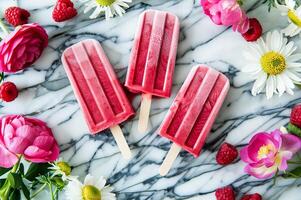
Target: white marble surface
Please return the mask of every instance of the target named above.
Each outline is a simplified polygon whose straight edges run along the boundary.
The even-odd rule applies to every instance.
[[[53,130],[61,148],[61,157],[70,162],[74,168],[73,173],[83,178],[88,172],[96,176],[102,175],[108,178],[108,182],[113,186],[119,199],[180,199],[211,200],[215,199],[214,192],[217,188],[227,185],[232,184],[238,194],[257,192],[263,194],[264,199],[275,200],[298,200],[301,190],[300,181],[279,179],[276,185],[272,187],[272,180],[260,181],[248,176],[243,173],[243,163],[239,161],[232,165],[223,167],[216,164],[215,157],[218,146],[224,141],[230,142],[240,148],[246,144],[255,131],[271,130],[287,123],[290,108],[301,101],[301,91],[296,92],[295,96],[284,95],[280,98],[276,97],[268,101],[263,94],[256,97],[251,96],[250,91],[252,84],[248,76],[240,72],[241,67],[245,64],[241,53],[246,43],[240,35],[227,28],[214,25],[208,17],[204,16],[197,0],[148,0],[142,1],[134,0],[124,17],[117,17],[106,22],[102,17],[91,21],[87,16],[82,14],[70,21],[62,23],[55,23],[50,16],[55,0],[19,0],[17,4],[31,11],[30,22],[38,22],[46,28],[50,37],[49,46],[41,57],[33,66],[18,74],[7,76],[6,80],[14,81],[21,90],[20,96],[12,103],[0,103],[1,114],[19,113],[40,118],[46,121]],[[95,136],[90,135],[63,68],[60,57],[65,48],[83,39],[92,38],[100,41],[122,82],[125,76],[137,20],[140,13],[149,8],[169,11],[175,13],[181,20],[181,32],[173,88],[173,96],[169,99],[155,99],[152,104],[151,119],[151,126],[146,134],[138,134],[137,129],[137,116],[121,125],[134,155],[133,159],[129,161],[123,160],[109,130]],[[159,177],[158,169],[170,146],[170,141],[157,135],[157,129],[180,86],[183,82],[191,67],[200,63],[204,63],[225,73],[231,81],[231,88],[228,96],[200,157],[196,159],[186,152],[181,152],[169,174],[165,177]],[[272,29],[284,27],[287,21],[276,12],[267,13],[267,8],[258,1],[247,1],[248,15],[257,17],[262,22],[265,32]],[[1,0],[0,5],[1,15],[6,7],[16,4],[13,0]],[[136,110],[139,106],[140,96],[133,98],[133,104]],[[301,43],[299,38],[295,38],[299,46],[301,51]]]

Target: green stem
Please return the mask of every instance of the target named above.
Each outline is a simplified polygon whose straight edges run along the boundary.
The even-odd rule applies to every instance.
[[[301,177],[299,177],[294,174],[290,172],[285,173],[297,179],[299,178]]]
[[[54,192],[55,196],[55,199],[57,200],[58,198],[58,188],[56,187]]]
[[[8,180],[9,179],[6,179],[4,184],[0,190],[0,194],[1,200],[7,200],[11,189],[11,186]],[[22,156],[20,156],[17,162],[13,167],[10,172],[10,173],[14,173],[19,169],[21,158],[22,160]]]
[[[15,173],[18,169],[19,168],[22,157],[22,155],[20,155],[18,160],[16,164],[14,166],[11,171],[13,173]]]
[[[297,161],[287,161],[289,165],[290,164],[301,164],[300,160],[299,162]]]
[[[9,30],[8,29],[1,19],[0,20],[0,26],[2,30],[5,34],[6,35],[8,35],[9,34]]]
[[[55,200],[52,186],[52,183],[47,184],[49,185],[49,189],[51,193],[51,200]]]
[[[31,199],[37,196],[40,192],[44,190],[44,189],[47,185],[47,183],[43,184],[31,197]]]
[[[272,185],[273,187],[276,183],[276,180],[278,176],[279,172],[278,168],[275,174],[273,179],[273,183]]]

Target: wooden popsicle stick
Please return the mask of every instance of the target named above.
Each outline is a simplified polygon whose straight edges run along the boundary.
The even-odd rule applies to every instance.
[[[121,152],[121,153],[125,159],[130,159],[132,155],[131,151],[127,143],[123,134],[122,130],[119,125],[115,125],[117,126],[110,127],[111,132]]]
[[[175,143],[173,143],[164,160],[160,167],[159,172],[161,176],[165,176],[169,171],[173,163],[177,157],[177,156],[179,153],[181,149],[181,147]]]
[[[142,94],[142,99],[141,104],[139,117],[138,124],[138,131],[142,133],[144,133],[147,129],[149,117],[151,105],[152,95],[148,94]]]

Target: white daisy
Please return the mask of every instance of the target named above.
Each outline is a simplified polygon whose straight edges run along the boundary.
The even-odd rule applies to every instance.
[[[268,99],[272,97],[274,93],[281,95],[285,92],[292,95],[294,94],[293,89],[295,87],[294,83],[299,85],[301,82],[301,65],[300,61],[301,57],[301,54],[294,54],[297,48],[292,41],[288,43],[288,40],[278,31],[268,32],[266,38],[265,42],[262,37],[255,42],[249,44],[249,50],[243,53],[247,60],[246,65],[242,71],[246,72],[252,75],[255,80],[256,80],[254,84],[252,89],[252,93],[254,96],[264,91],[265,90]]]
[[[108,19],[115,16],[116,15],[122,16],[125,12],[125,9],[123,8],[127,8],[130,6],[127,4],[132,2],[132,0],[79,0],[79,1],[84,3],[85,5],[84,13],[86,13],[93,9],[94,9],[93,13],[90,16],[91,19],[93,19],[99,16],[100,14],[105,13],[105,18]]]
[[[61,175],[63,181],[72,180],[78,178],[75,176],[71,176],[71,170],[72,170],[70,165],[61,158],[58,158],[60,159],[54,162],[55,163],[50,163],[52,166],[48,168],[54,171],[53,176]]]
[[[116,200],[116,197],[114,193],[112,193],[113,188],[109,186],[105,186],[106,182],[106,180],[102,177],[101,177],[97,179],[88,174],[85,179],[83,185],[80,181],[76,180],[71,180],[68,185],[67,185],[65,194],[66,194],[67,199],[72,200]]]
[[[289,17],[288,18],[289,24],[284,30],[283,28],[283,33],[287,36],[293,37],[294,36],[300,33],[301,33],[301,6],[297,7],[296,2],[295,0],[285,0],[285,4],[284,5],[280,5],[277,0],[275,0],[276,7],[280,10],[281,14],[281,15]]]

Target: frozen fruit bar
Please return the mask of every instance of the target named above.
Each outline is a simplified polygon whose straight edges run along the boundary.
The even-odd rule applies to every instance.
[[[174,15],[168,12],[152,10],[148,10],[140,15],[137,32],[134,39],[134,43],[131,54],[125,86],[133,92],[137,92],[142,93],[142,100],[140,114],[140,120],[137,127],[143,132],[147,128],[148,118],[152,95],[153,96],[169,98],[171,92],[173,75],[176,57],[180,26],[178,18]]]
[[[224,75],[211,68],[204,66],[199,66],[192,69],[186,80],[181,88],[167,114],[160,128],[160,135],[169,139],[174,143],[173,150],[177,149],[178,151],[182,148],[196,157],[199,155],[204,144],[208,133],[209,133],[229,89],[229,81]]]
[[[118,124],[128,119],[132,115],[134,114],[133,110],[116,76],[113,69],[100,44],[96,40],[88,39],[73,45],[65,50],[62,56],[62,61],[83,113],[89,128],[92,133],[97,133],[105,129],[110,128],[115,138],[116,131],[120,133]]]

